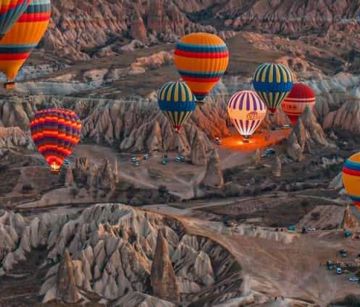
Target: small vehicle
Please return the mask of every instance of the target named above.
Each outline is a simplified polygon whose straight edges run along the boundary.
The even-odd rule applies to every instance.
[[[269,148],[265,150],[261,157],[264,158],[273,156],[277,153],[276,152],[273,148]]]
[[[287,228],[289,232],[295,232],[296,230],[296,225],[289,225],[291,226],[287,226],[289,227]]]
[[[176,158],[176,162],[185,162],[185,157],[182,155],[177,155]]]
[[[349,281],[352,282],[359,282],[360,280],[358,277],[354,276],[353,276],[349,278]]]
[[[352,236],[352,232],[348,230],[345,230],[344,233],[344,237],[347,238],[348,238]]]
[[[149,158],[149,154],[144,154],[143,157],[144,160],[148,160]]]
[[[161,161],[162,166],[163,165],[167,165],[169,161],[167,155],[164,155],[164,156]]]
[[[327,265],[327,269],[330,270],[334,270],[335,266],[333,262],[329,260],[328,260],[326,264]]]
[[[131,162],[135,162],[139,160],[138,159],[134,154],[132,157],[131,155]]]
[[[336,274],[341,275],[343,273],[342,268],[338,267],[336,269]]]
[[[136,167],[140,166],[140,161],[136,161],[132,163],[134,167],[135,165]]]
[[[343,249],[339,251],[339,253],[341,257],[346,258],[348,255],[346,250]]]

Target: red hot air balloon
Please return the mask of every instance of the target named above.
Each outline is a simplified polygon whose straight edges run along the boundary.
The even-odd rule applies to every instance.
[[[308,105],[312,109],[314,108],[316,101],[315,94],[313,90],[307,85],[303,83],[295,83],[291,91],[282,103],[282,108],[289,118],[292,123],[295,124]]]
[[[80,141],[81,123],[77,115],[73,111],[64,109],[53,108],[36,112],[35,117],[31,123],[31,127],[30,127],[32,138],[39,151],[45,158],[53,173],[59,173],[64,161],[72,152],[74,146]]]

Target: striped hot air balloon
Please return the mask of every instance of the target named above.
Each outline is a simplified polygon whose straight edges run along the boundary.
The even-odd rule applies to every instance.
[[[345,189],[350,198],[352,199],[355,206],[360,210],[360,152],[352,156],[347,160],[346,161],[343,167],[342,173],[343,177],[343,181]]]
[[[5,85],[5,88],[10,89],[14,87],[14,81],[20,69],[30,55],[31,51],[36,47],[45,33],[49,23],[51,12],[51,5],[50,0],[32,0],[26,10],[3,38],[0,42],[0,69],[6,76],[8,81]]]
[[[285,65],[279,64],[274,64],[266,63],[260,65],[257,69],[254,76],[253,80],[253,84],[254,88],[257,93],[265,103],[271,113],[275,113],[279,105],[280,105],[292,88],[293,84],[293,77],[291,71]]]
[[[308,105],[312,109],[314,108],[316,101],[315,94],[313,90],[307,85],[303,83],[295,83],[292,89],[282,103],[282,108],[289,118],[292,123],[295,124]]]
[[[239,91],[233,95],[229,101],[228,106],[228,112],[229,116],[239,133],[247,139],[254,133],[264,119],[266,115],[266,107],[259,97],[255,92],[251,91]]]
[[[64,109],[53,108],[36,112],[35,117],[32,121],[30,127],[32,138],[38,150],[45,158],[53,173],[59,173],[64,161],[72,152],[74,146],[80,141],[81,123],[77,115],[73,111]]]
[[[0,39],[6,34],[15,23],[22,14],[24,13],[28,6],[31,1],[32,0],[0,0]]]
[[[182,78],[187,84],[195,96],[198,101],[203,101],[224,74],[228,66],[229,58],[229,54],[227,46],[221,38],[213,34],[205,33],[193,33],[183,37],[176,45],[174,59],[175,65]]]
[[[188,86],[183,82],[168,82],[163,85],[158,94],[158,102],[160,110],[164,113],[171,123],[177,134],[179,132],[183,124],[190,116],[196,107],[195,97]]]

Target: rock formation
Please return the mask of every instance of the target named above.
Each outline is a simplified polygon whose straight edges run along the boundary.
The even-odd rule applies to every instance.
[[[44,45],[56,52],[61,49],[71,59],[86,59],[92,56],[91,49],[112,47],[117,38],[124,42],[128,37],[138,39],[144,42],[160,40],[165,41],[175,41],[177,37],[186,33],[199,31],[210,32],[216,32],[215,27],[203,25],[210,24],[215,18],[218,30],[227,29],[237,31],[247,29],[275,34],[280,32],[287,35],[296,35],[307,34],[313,30],[328,32],[329,36],[334,35],[338,36],[346,28],[347,33],[357,35],[359,27],[355,20],[359,13],[360,6],[357,2],[344,0],[335,2],[328,0],[317,1],[309,5],[288,0],[274,1],[244,1],[240,4],[235,0],[217,2],[212,0],[203,1],[199,0],[184,1],[166,0],[149,0],[141,2],[127,1],[115,2],[108,0],[100,2],[93,1],[85,4],[78,0],[70,0],[65,3],[60,0],[53,0],[53,21],[44,41]],[[300,15],[309,16],[309,18],[292,18]],[[344,19],[348,20],[347,24],[340,21]],[[328,40],[327,35],[322,40]]]
[[[61,301],[67,303],[77,303],[81,297],[78,289],[77,288],[74,273],[74,268],[72,260],[70,255],[68,251],[66,250],[63,258],[59,266],[56,278],[56,287],[57,291],[56,294],[56,298]]]
[[[202,181],[201,185],[202,185],[209,188],[221,188],[224,186],[224,182],[223,173],[221,168],[221,164],[219,156],[217,150],[213,150],[211,154],[207,163],[207,167],[204,179]]]
[[[273,171],[273,175],[276,177],[281,177],[282,169],[282,163],[281,158],[277,155],[275,159],[275,161]]]
[[[360,135],[360,124],[359,126],[360,118],[360,99],[347,99],[346,103],[343,104],[338,110],[331,112],[325,117],[323,125],[324,129],[328,129],[335,128],[350,132],[355,134]]]
[[[46,252],[46,262],[51,263],[39,293],[43,298],[43,303],[52,301],[74,303],[79,301],[94,302],[94,297],[106,304],[115,301],[128,303],[127,298],[132,302],[147,301],[157,306],[173,306],[169,299],[184,304],[201,300],[206,301],[212,306],[216,302],[225,302],[242,295],[242,277],[234,259],[224,248],[206,238],[187,235],[184,228],[178,221],[155,214],[116,204],[103,204],[91,206],[79,213],[45,213],[32,218],[5,211],[0,217],[0,226],[1,274],[8,274],[29,257],[40,247]],[[168,298],[162,301],[157,295]],[[135,304],[125,306],[139,306]]]
[[[343,188],[343,182],[342,173],[339,173],[329,184],[329,189],[340,190]]]
[[[310,153],[315,150],[321,147],[331,146],[330,145],[327,140],[325,134],[323,130],[317,121],[315,116],[310,108],[306,108],[303,114],[299,119],[288,139],[287,154],[294,160],[299,161],[303,159],[304,152]]]
[[[70,186],[74,185],[80,188],[84,187],[88,189],[93,189],[98,192],[98,193],[102,191],[106,193],[114,190],[118,181],[118,177],[117,170],[111,164],[108,160],[104,160],[102,164],[98,165],[91,164],[87,158],[77,158],[74,162],[72,167],[66,169],[65,174],[65,185]]]
[[[355,231],[360,232],[360,221],[352,212],[352,208],[351,208],[348,206],[345,211],[344,214],[342,226],[343,229]],[[353,209],[356,210],[358,209]]]
[[[179,301],[179,291],[174,270],[169,254],[169,249],[167,241],[164,237],[164,233],[160,230],[158,234],[154,258],[152,263],[151,272],[151,284],[154,295],[162,299],[175,302]]]
[[[8,128],[0,127],[0,148],[5,148],[9,149],[12,148],[14,149],[18,147],[21,148],[25,148],[32,149],[35,147],[34,146],[29,135],[24,132],[18,127],[12,127]]]

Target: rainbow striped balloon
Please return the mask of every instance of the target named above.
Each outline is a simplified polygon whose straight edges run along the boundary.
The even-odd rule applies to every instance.
[[[280,105],[292,88],[293,84],[293,77],[291,72],[287,66],[280,64],[274,64],[266,63],[260,65],[257,69],[254,76],[253,80],[253,84],[254,88],[257,93],[266,104],[270,112],[275,113],[279,105]]]
[[[174,57],[175,66],[182,78],[187,84],[199,102],[204,100],[204,99],[218,82],[226,71],[229,61],[229,54],[227,46],[221,38],[213,34],[205,33],[193,33],[182,37],[181,42],[177,42]]]
[[[32,121],[30,127],[32,138],[39,151],[45,158],[53,173],[58,173],[64,163],[64,159],[71,154],[74,146],[80,141],[81,123],[77,115],[73,111],[64,109],[53,108],[36,112],[35,117]]]
[[[24,13],[28,6],[31,1],[32,0],[0,0],[0,39],[6,34],[22,14]]]
[[[184,122],[189,118],[196,107],[195,98],[190,89],[184,82],[168,82],[163,85],[158,94],[158,102],[160,110],[162,111],[172,124],[175,132],[179,132]]]
[[[228,114],[234,125],[240,134],[246,138],[250,137],[256,130],[264,119],[266,115],[267,110],[265,105],[256,93],[252,91],[239,91],[233,95],[229,101],[228,106]]]
[[[358,207],[360,210],[360,152],[352,156],[347,160],[346,161],[343,167],[342,173],[343,177],[343,181],[345,189],[350,198],[353,200],[354,205]]]
[[[31,51],[36,47],[45,33],[49,23],[51,14],[51,5],[50,0],[33,0],[22,15],[0,42],[0,69],[7,77],[8,81],[5,85],[5,88],[10,89],[14,87],[14,81],[18,72],[30,55]]]

